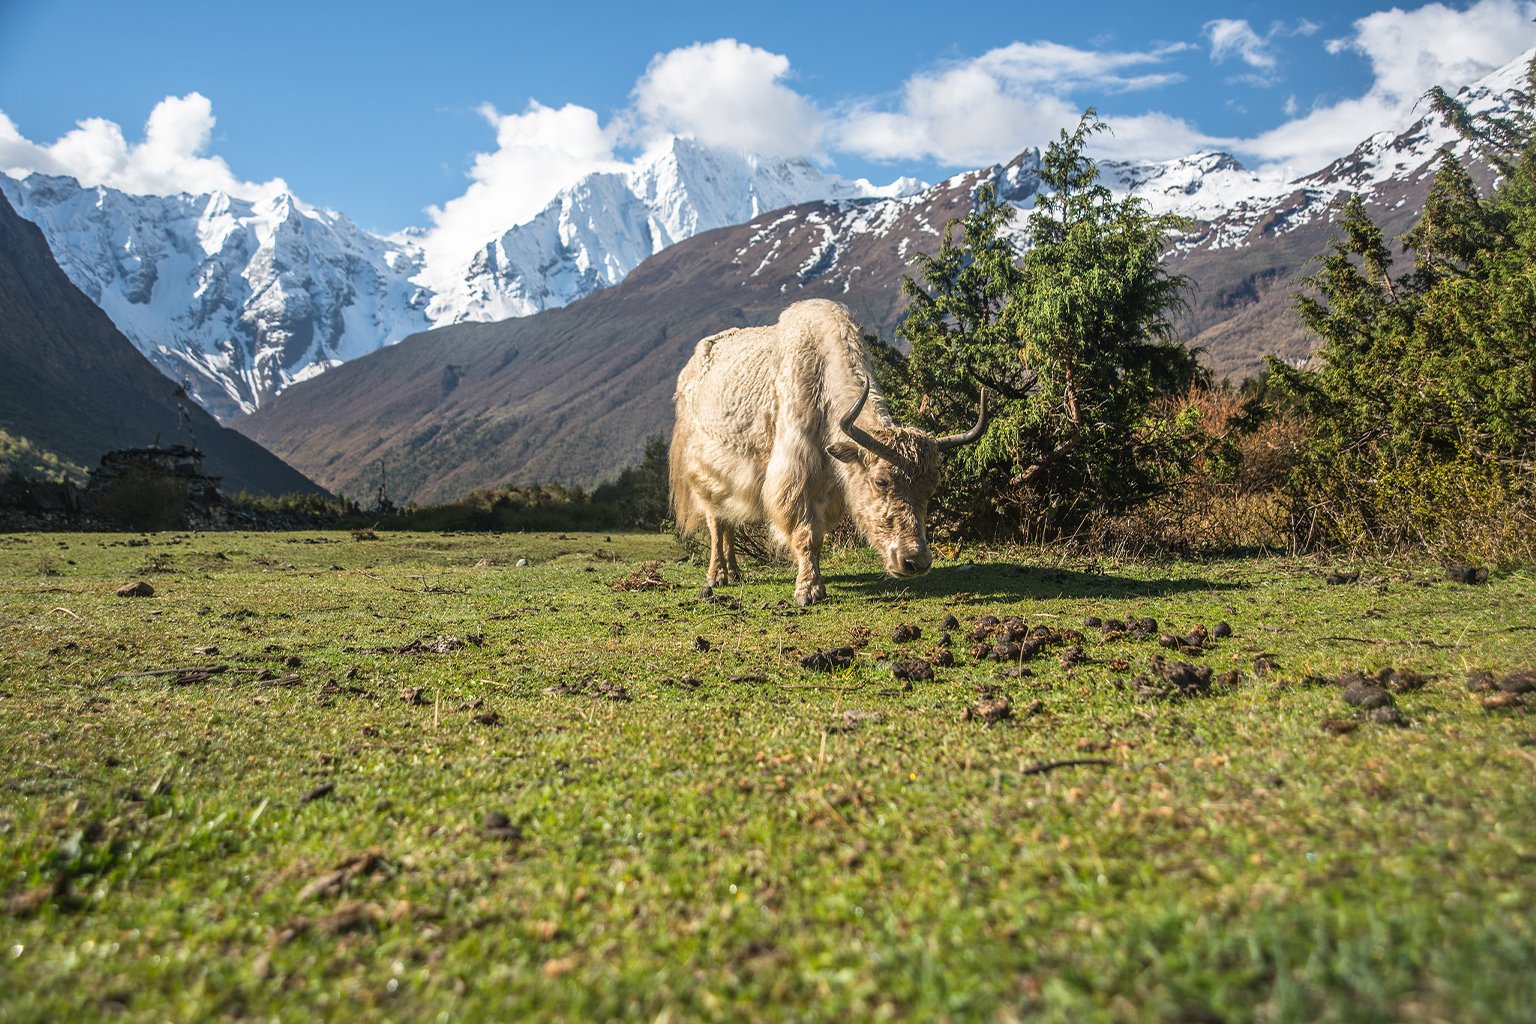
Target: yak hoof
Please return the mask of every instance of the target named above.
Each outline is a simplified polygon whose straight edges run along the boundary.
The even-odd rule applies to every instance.
[[[821,582],[796,592],[796,603],[801,606],[807,606],[826,599],[827,593],[825,586]]]

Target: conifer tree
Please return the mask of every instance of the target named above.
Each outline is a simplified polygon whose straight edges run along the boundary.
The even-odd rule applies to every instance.
[[[1189,431],[1152,415],[1158,399],[1185,391],[1198,372],[1192,352],[1172,339],[1172,315],[1181,308],[1185,280],[1167,272],[1161,261],[1167,235],[1183,222],[1173,217],[1152,215],[1135,197],[1117,201],[1099,181],[1097,164],[1084,153],[1091,136],[1107,128],[1090,107],[1073,131],[1064,131],[1042,156],[1041,189],[1027,223],[1028,245],[1021,255],[1008,231],[1013,212],[989,183],[979,190],[976,209],[961,222],[958,241],[951,223],[937,254],[917,258],[917,275],[903,282],[913,303],[898,333],[911,345],[904,376],[892,389],[910,416],[937,430],[964,419],[985,386],[994,400],[988,433],[956,458],[940,504],[952,527],[995,535],[1049,536],[1073,530],[1096,512],[1117,513],[1148,499],[1175,477],[1188,458]]]
[[[1445,150],[1417,226],[1402,239],[1414,253],[1413,269],[1394,279],[1389,248],[1358,197],[1350,197],[1340,215],[1341,232],[1307,282],[1314,292],[1297,298],[1303,321],[1323,339],[1316,371],[1302,371],[1271,360],[1273,382],[1297,399],[1313,419],[1312,441],[1290,484],[1299,539],[1380,551],[1421,545],[1449,559],[1506,562],[1536,558],[1536,142],[1531,100],[1536,94],[1535,59],[1528,68],[1528,87],[1512,117],[1488,119],[1471,116],[1442,91],[1431,91],[1431,100],[1451,124],[1501,173],[1499,183],[1486,199],[1454,152]]]

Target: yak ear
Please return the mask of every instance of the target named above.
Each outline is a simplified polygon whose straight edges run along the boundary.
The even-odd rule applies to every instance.
[[[831,457],[843,463],[852,464],[859,460],[861,449],[856,443],[849,441],[839,441],[827,446],[825,450]]]

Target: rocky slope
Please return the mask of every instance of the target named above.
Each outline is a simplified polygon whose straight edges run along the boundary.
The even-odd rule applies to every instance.
[[[21,217],[0,196],[0,428],[70,462],[93,468],[108,449],[194,442],[205,451],[207,472],[222,477],[225,491],[270,494],[319,491],[317,485],[241,434],[219,425],[207,413],[175,396],[175,385],[155,369],[56,265],[40,231]]]

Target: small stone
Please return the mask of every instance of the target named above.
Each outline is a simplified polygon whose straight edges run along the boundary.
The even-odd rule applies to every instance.
[[[959,620],[952,614],[946,614],[941,623],[942,630],[953,631],[958,629],[960,625]]]
[[[123,597],[150,597],[155,593],[154,588],[146,582],[139,581],[123,585],[116,589],[116,596]]]
[[[515,567],[526,567],[530,564],[528,558],[518,558],[515,563]]]
[[[1212,631],[1212,636],[1221,639],[1229,638],[1232,634],[1232,627],[1225,621],[1221,621],[1216,624]]]

